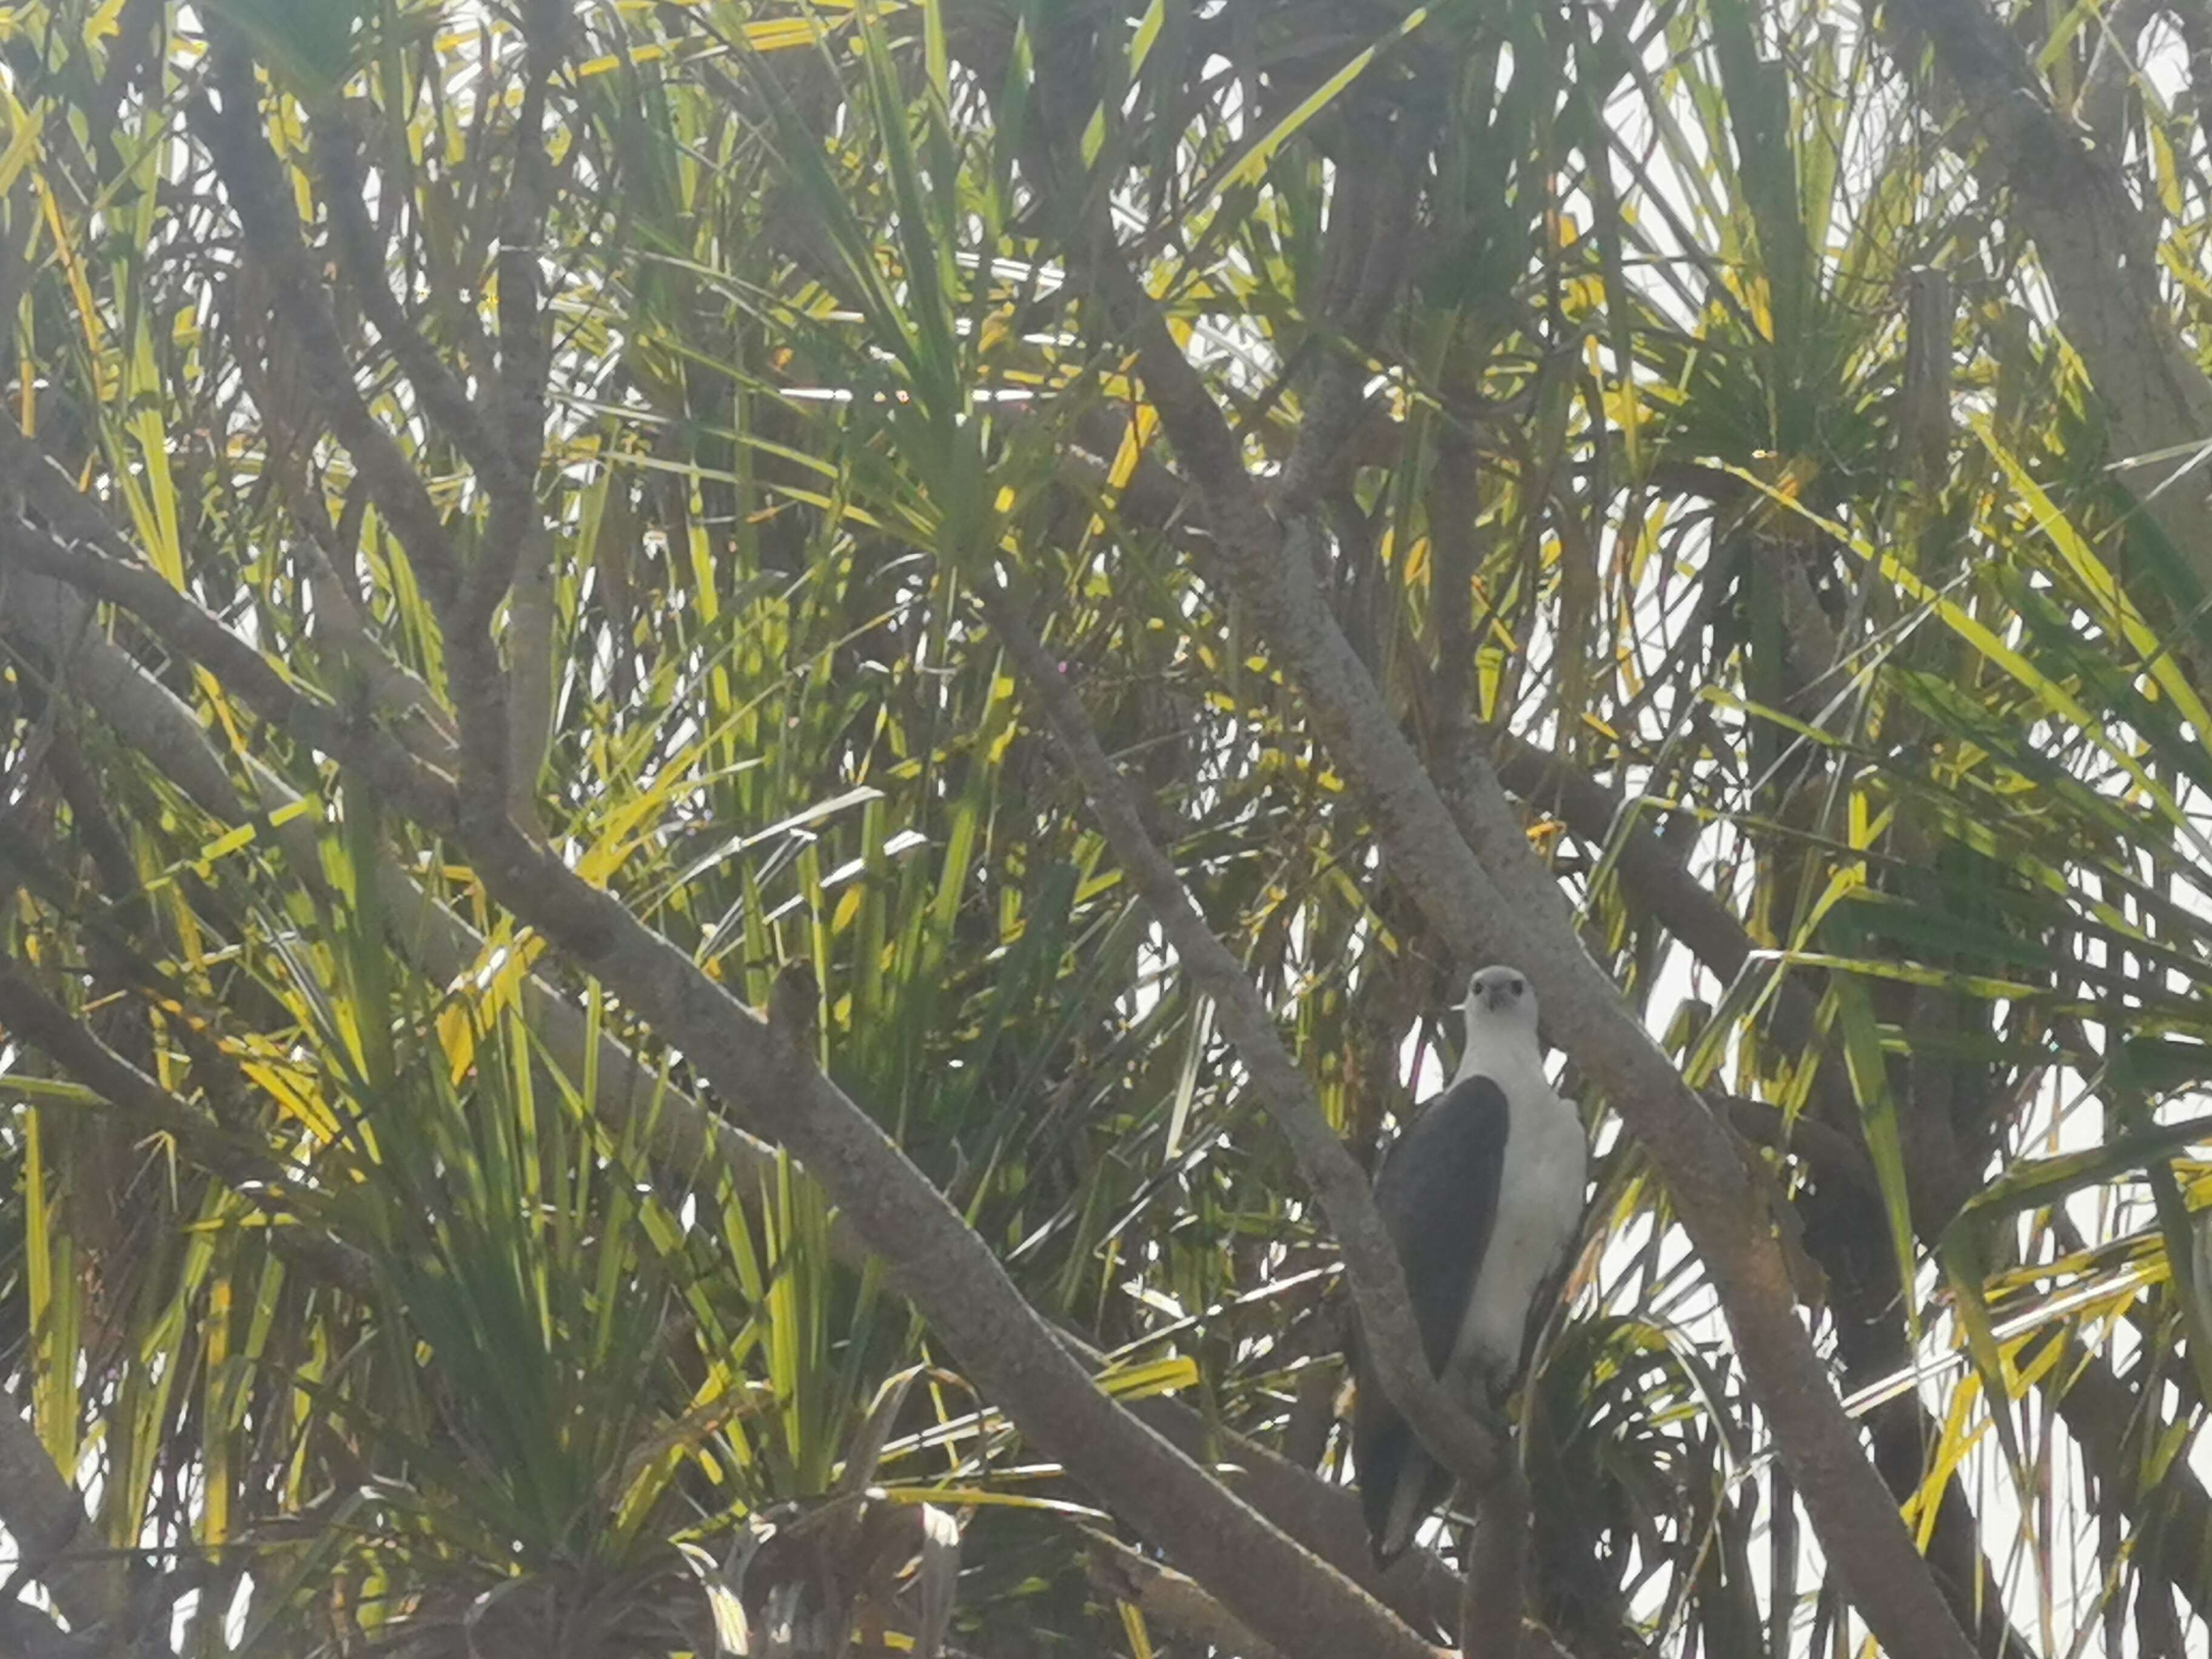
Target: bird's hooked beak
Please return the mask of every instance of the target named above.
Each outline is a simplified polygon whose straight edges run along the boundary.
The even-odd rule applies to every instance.
[[[1485,988],[1481,997],[1489,1011],[1497,1012],[1511,1004],[1516,998],[1510,981],[1501,980],[1493,982]]]

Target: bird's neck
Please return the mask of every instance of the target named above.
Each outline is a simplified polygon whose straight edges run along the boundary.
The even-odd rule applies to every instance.
[[[1454,1084],[1476,1074],[1496,1075],[1503,1071],[1540,1079],[1543,1074],[1540,1048],[1533,1032],[1516,1030],[1501,1031],[1493,1028],[1479,1033],[1470,1026]]]

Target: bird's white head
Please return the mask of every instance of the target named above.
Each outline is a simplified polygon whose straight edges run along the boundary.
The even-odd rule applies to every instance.
[[[1472,975],[1462,1006],[1469,1052],[1513,1039],[1526,1041],[1533,1048],[1537,1042],[1538,1009],[1534,989],[1521,969],[1507,965],[1490,965]]]

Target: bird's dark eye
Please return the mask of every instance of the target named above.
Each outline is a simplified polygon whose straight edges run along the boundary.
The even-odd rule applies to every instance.
[[[1516,977],[1511,982],[1510,988],[1514,994],[1518,995],[1522,994],[1526,988],[1525,980]]]

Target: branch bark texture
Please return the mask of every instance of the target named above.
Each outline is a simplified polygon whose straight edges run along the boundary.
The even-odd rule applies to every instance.
[[[57,1607],[77,1632],[119,1616],[126,1602],[126,1579],[121,1558],[94,1551],[100,1540],[90,1533],[82,1501],[58,1468],[31,1425],[12,1410],[0,1411],[0,1518],[33,1575],[46,1588]]]

